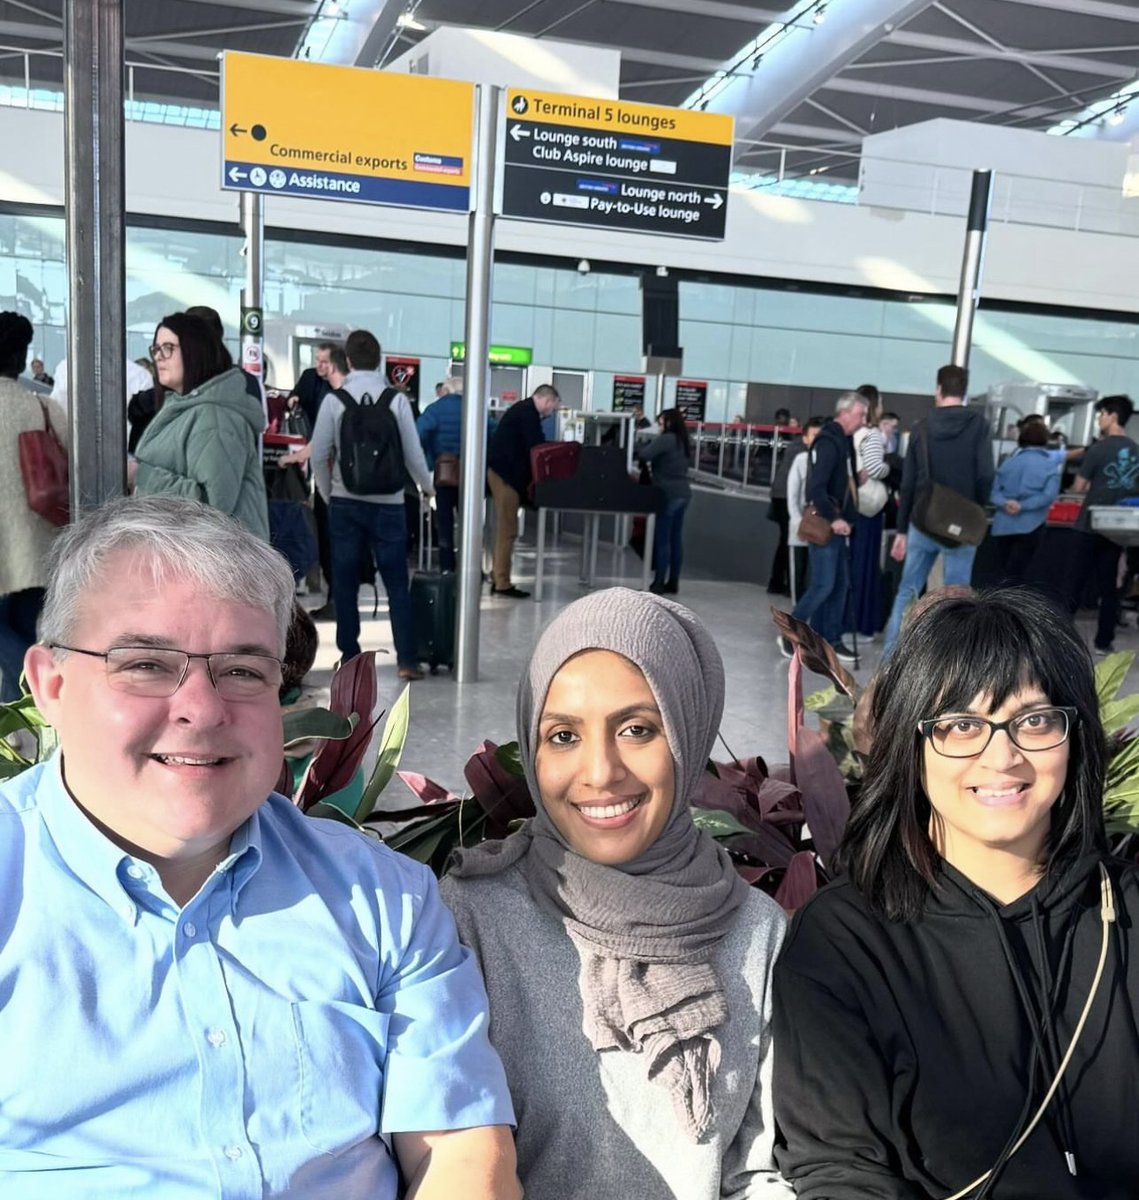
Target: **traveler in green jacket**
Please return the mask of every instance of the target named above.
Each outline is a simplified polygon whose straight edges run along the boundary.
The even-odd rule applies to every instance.
[[[265,425],[261,404],[247,393],[242,371],[234,367],[227,348],[201,319],[181,312],[162,318],[150,349],[163,395],[156,415],[136,447],[137,470],[134,485],[137,493],[177,495],[199,500],[236,518],[253,533],[269,541],[268,508],[261,463],[260,437]]]

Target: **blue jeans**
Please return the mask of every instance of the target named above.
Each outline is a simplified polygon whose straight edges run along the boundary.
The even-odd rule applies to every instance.
[[[657,584],[679,580],[682,563],[682,533],[685,513],[690,501],[690,497],[666,499],[664,506],[657,515],[654,539],[654,577]]]
[[[442,485],[436,487],[436,525],[441,571],[454,571],[456,567],[455,528],[455,518],[459,500],[459,488],[452,486]]]
[[[810,545],[809,550],[809,585],[791,613],[795,618],[806,622],[833,646],[841,641],[844,628],[848,589],[848,565],[847,538],[835,535],[825,546]]]
[[[890,653],[899,635],[905,613],[911,602],[916,599],[924,588],[938,555],[944,555],[944,584],[969,586],[977,547],[969,545],[948,547],[933,539],[911,524],[907,533],[907,545],[902,574],[886,629],[883,652],[884,656]]]
[[[407,561],[408,537],[404,503],[395,504],[373,503],[334,496],[329,507],[329,530],[332,576],[332,592],[336,613],[336,643],[344,661],[360,653],[358,595],[361,566],[365,548],[370,546],[388,598],[391,626],[399,667],[413,667],[417,665],[414,641]]]
[[[19,699],[20,693],[19,683],[25,652],[35,642],[37,620],[43,604],[45,589],[36,587],[26,589],[0,596],[0,686],[0,701],[7,703]]]

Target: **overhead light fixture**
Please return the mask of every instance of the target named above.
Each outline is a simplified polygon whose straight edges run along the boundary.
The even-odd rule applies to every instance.
[[[665,278],[669,276],[669,270],[667,266],[661,265],[656,268],[656,274],[658,277]]]
[[[1120,108],[1110,113],[1106,118],[1106,123],[1113,126],[1118,126],[1124,123],[1126,115],[1126,108]]]
[[[328,0],[325,9],[325,15],[332,17],[337,17],[341,15],[341,6],[338,0]]]
[[[421,32],[425,32],[427,27],[416,19],[412,12],[406,11],[399,15],[397,19],[397,25],[400,29]]]
[[[826,7],[824,4],[820,4],[813,13],[813,21],[816,26],[820,25],[826,20]]]

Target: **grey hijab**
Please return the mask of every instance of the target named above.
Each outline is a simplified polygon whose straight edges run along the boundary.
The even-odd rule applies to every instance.
[[[517,706],[520,752],[538,815],[511,838],[457,853],[450,871],[458,877],[495,874],[519,862],[536,903],[560,918],[583,958],[579,979],[584,1008],[584,1031],[596,1050],[617,1048],[642,1054],[648,1078],[669,1090],[680,1125],[697,1142],[712,1126],[711,1082],[721,1058],[716,1031],[729,1017],[721,984],[710,962],[714,949],[731,927],[748,890],[724,851],[692,822],[688,802],[704,770],[719,727],[725,695],[722,660],[710,635],[687,608],[649,593],[613,587],[572,603],[543,631],[520,682]],[[542,805],[535,772],[538,725],[551,682],[564,663],[580,652],[597,649],[619,653],[642,671],[656,699],[675,766],[675,798],[670,818],[657,840],[635,859],[616,867],[594,863],[571,850]]]

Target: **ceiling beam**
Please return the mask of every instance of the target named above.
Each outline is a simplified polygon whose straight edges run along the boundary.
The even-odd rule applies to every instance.
[[[861,0],[856,4],[831,4],[825,23],[794,27],[757,57],[754,68],[725,80],[721,86],[712,85],[700,107],[736,116],[738,134],[761,139],[811,96],[814,91],[850,63],[855,62],[887,34],[928,8],[932,0]]]
[[[989,59],[1098,76],[1110,79],[1130,80],[1136,75],[1133,67],[1062,54],[1054,54],[996,47],[985,42],[923,34],[902,29],[895,29],[882,40],[891,44],[911,48],[958,55],[964,59]]]
[[[1005,3],[1015,4],[1055,11],[1059,11],[1082,17],[1092,17],[1123,22],[1139,23],[1139,9],[1106,0],[1079,0],[1078,6],[1074,7],[1071,0],[1005,0]]]
[[[207,4],[215,8],[221,7],[290,16],[307,19],[317,11],[319,0],[183,0],[184,3]]]
[[[622,60],[671,68],[687,72],[699,72],[701,79],[705,79],[724,65],[719,60],[645,49],[636,47],[620,47],[611,45],[605,48],[618,50]]]
[[[621,4],[651,10],[697,16],[702,18],[741,22],[757,28],[766,24],[782,23],[786,14],[785,10],[754,8],[748,5],[725,2],[721,0],[600,0],[604,6]]]
[[[863,137],[840,129],[808,125],[794,122],[781,122],[772,127],[771,133],[794,137],[800,137],[816,142],[824,142],[840,144],[860,144]],[[803,146],[804,150],[814,149],[812,146]]]
[[[1029,118],[1051,118],[1063,116],[1067,110],[1054,107],[1010,105],[1006,103],[979,97],[868,81],[838,76],[822,84],[820,89],[854,95],[877,97],[911,103],[923,104],[993,115],[1013,113]]]

